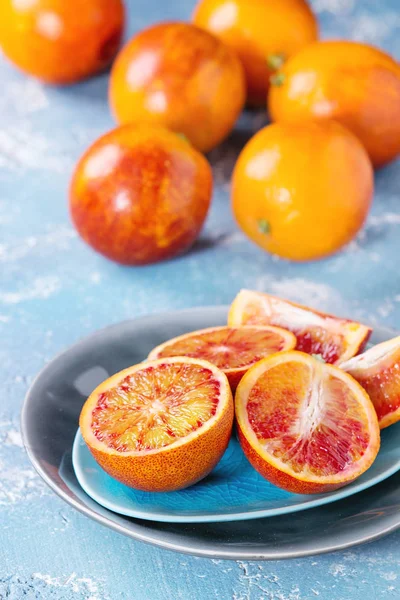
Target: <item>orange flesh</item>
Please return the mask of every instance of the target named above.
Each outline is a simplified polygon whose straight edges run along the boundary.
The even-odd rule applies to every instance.
[[[400,407],[400,351],[390,360],[385,360],[380,371],[370,375],[367,373],[357,372],[351,373],[363,387],[371,398],[379,420],[388,415],[397,411]]]
[[[219,368],[225,370],[239,368],[252,364],[271,354],[282,350],[285,346],[285,340],[277,333],[273,331],[252,331],[226,327],[222,329],[189,336],[168,345],[159,352],[158,357],[185,356],[207,360]]]
[[[166,363],[156,367],[148,366],[126,377],[116,386],[100,394],[96,405],[92,412],[91,428],[96,438],[112,449],[123,452],[150,450],[165,447],[184,437],[200,428],[216,413],[221,386],[212,371],[199,365],[179,363]]]
[[[271,368],[260,377],[250,393],[247,404],[247,412],[250,425],[258,440],[269,454],[283,461],[296,473],[308,473],[319,476],[330,476],[344,471],[362,456],[368,448],[369,438],[367,417],[345,383],[331,374],[320,373],[305,365],[297,362],[288,362]]]
[[[360,327],[359,323],[354,323],[345,319],[334,318],[329,315],[322,314],[273,297],[266,297],[260,302],[249,302],[242,318],[242,325],[271,325],[285,328],[295,334],[297,339],[296,349],[309,354],[320,354],[327,363],[334,364],[340,360],[348,345],[344,334],[352,332]],[[366,335],[362,346],[356,350],[361,352],[370,335]],[[265,303],[268,303],[268,313],[265,309]],[[321,324],[315,324],[318,320]]]
[[[277,315],[268,319],[268,323],[275,326],[285,327],[291,331],[296,335],[297,341],[296,349],[309,354],[320,354],[327,363],[333,364],[338,360],[345,349],[345,345],[343,335],[336,334],[330,334],[326,329],[309,326],[307,329],[298,327],[293,323],[289,324],[284,317]],[[262,312],[258,314],[251,315],[245,324],[250,325],[261,325],[266,323],[266,319]]]

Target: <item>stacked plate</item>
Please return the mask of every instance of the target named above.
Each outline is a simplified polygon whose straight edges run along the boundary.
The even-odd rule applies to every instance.
[[[374,539],[400,527],[400,443],[400,423],[382,431],[382,444],[378,457],[370,469],[353,484],[332,493],[309,496],[292,494],[277,488],[263,479],[248,463],[234,436],[220,463],[206,479],[194,486],[178,492],[153,494],[130,489],[109,477],[95,462],[77,430],[80,410],[88,395],[101,381],[120,370],[143,360],[152,348],[166,340],[190,331],[226,324],[227,306],[195,309],[148,317],[123,323],[104,329],[80,342],[59,356],[42,371],[27,394],[22,415],[22,427],[25,446],[36,470],[53,490],[76,509],[105,525],[134,538],[167,548],[203,556],[237,559],[273,559],[305,556],[344,548]],[[378,343],[394,336],[393,332],[377,328],[371,342]]]

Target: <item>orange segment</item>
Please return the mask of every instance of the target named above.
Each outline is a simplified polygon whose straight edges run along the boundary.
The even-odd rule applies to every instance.
[[[222,370],[227,376],[233,390],[235,389],[245,372],[255,363],[273,353],[294,348],[296,344],[296,339],[294,335],[286,330],[271,326],[257,327],[232,327],[224,326],[205,329],[189,333],[170,340],[153,349],[149,356],[150,360],[163,357],[180,356],[185,356],[207,360]]]
[[[367,470],[376,457],[380,443],[379,428],[373,406],[367,395],[354,379],[339,369],[300,352],[292,351],[264,359],[250,369],[239,384],[235,399],[236,414],[240,442],[248,459],[264,477],[280,487],[296,493],[319,493],[339,488],[351,482]]]
[[[205,361],[182,357],[163,359],[134,366],[113,376],[104,382],[90,395],[81,412],[80,425],[83,437],[94,457],[103,469],[115,478],[129,486],[150,491],[164,491],[178,489],[191,485],[208,474],[221,457],[229,441],[233,418],[233,407],[232,396],[226,376],[213,365]]]
[[[373,347],[362,354],[342,364],[341,368],[354,377],[367,392],[375,408],[378,417],[380,428],[382,429],[400,420],[400,337],[396,337]]]
[[[232,326],[249,325],[273,325],[285,328],[294,333],[297,339],[297,350],[312,354],[320,354],[326,363],[339,364],[363,350],[371,334],[372,329],[360,323],[340,318],[314,310],[310,308],[263,293],[243,289],[236,297],[231,306],[228,317],[228,324]]]
[[[92,429],[95,436],[109,447],[121,452],[136,450],[150,450],[166,446],[198,429],[215,414],[218,403],[218,395],[220,384],[215,378],[212,372],[199,365],[191,365],[176,363],[165,363],[156,367],[150,366],[132,375],[128,375],[116,386],[101,394],[92,413]]]

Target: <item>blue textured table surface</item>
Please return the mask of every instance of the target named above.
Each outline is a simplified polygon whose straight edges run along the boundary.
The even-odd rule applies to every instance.
[[[156,600],[199,600],[215,598],[238,600],[347,600],[400,598],[400,533],[347,552],[287,562],[263,563],[198,559],[161,550],[124,538],[77,513],[55,496],[36,475],[24,454],[19,429],[19,414],[23,397],[34,376],[54,354],[84,335],[113,322],[171,308],[229,303],[240,287],[265,290],[344,315],[400,328],[400,293],[398,259],[400,224],[400,162],[395,163],[377,173],[375,200],[366,229],[343,253],[321,263],[298,265],[280,261],[261,252],[236,229],[229,210],[229,175],[242,140],[263,123],[263,115],[251,115],[239,122],[237,135],[210,155],[217,184],[211,213],[201,238],[189,254],[171,262],[137,269],[119,267],[94,254],[79,240],[67,217],[67,186],[75,161],[88,144],[113,125],[106,101],[107,75],[67,89],[49,88],[22,76],[3,62],[0,66],[0,301],[0,378],[2,389],[0,407],[0,598],[19,599]],[[400,57],[400,8],[397,0],[314,0],[324,37],[346,37],[375,43]],[[193,3],[189,0],[130,0],[128,35],[158,19],[189,17]]]

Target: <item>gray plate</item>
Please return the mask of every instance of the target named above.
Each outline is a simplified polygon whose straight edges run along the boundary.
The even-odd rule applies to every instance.
[[[138,520],[116,514],[102,507],[89,498],[79,486],[72,468],[71,452],[81,407],[87,396],[105,377],[144,359],[153,347],[165,340],[192,330],[226,323],[227,307],[210,307],[193,309],[147,317],[118,324],[102,330],[79,342],[48,364],[33,384],[26,397],[21,417],[23,438],[27,452],[35,468],[48,485],[64,500],[81,512],[107,526],[131,537],[162,547],[201,556],[235,559],[274,559],[306,556],[346,548],[376,539],[400,527],[400,473],[373,487],[348,499],[291,515],[246,521],[205,524],[172,524]],[[378,329],[371,340],[376,343],[393,336],[388,330]]]

